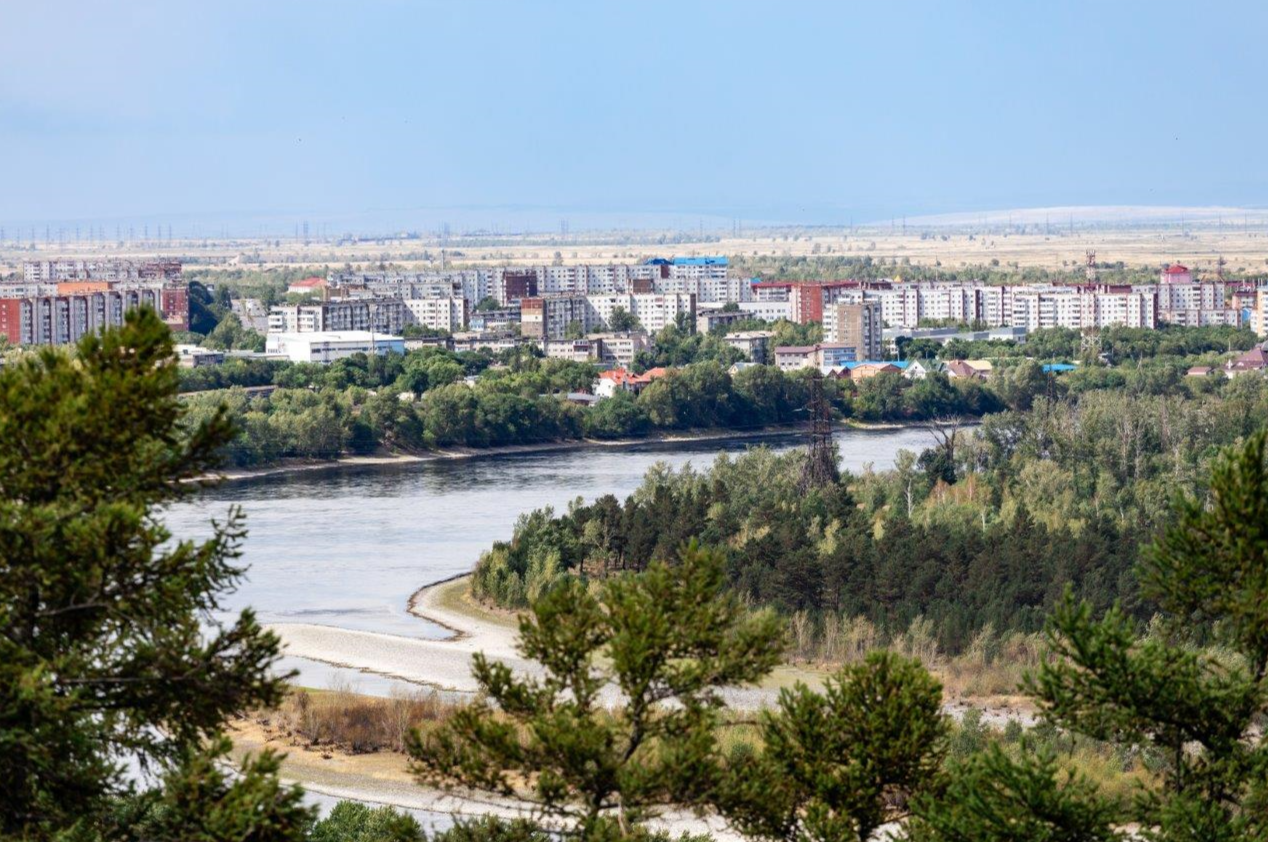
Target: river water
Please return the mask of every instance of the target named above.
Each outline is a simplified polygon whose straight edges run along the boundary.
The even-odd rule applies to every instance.
[[[301,472],[227,484],[203,492],[198,499],[173,507],[165,519],[177,538],[207,536],[211,517],[222,518],[233,504],[244,508],[248,533],[242,560],[250,569],[238,590],[225,601],[231,614],[252,605],[263,623],[301,622],[408,636],[445,637],[448,632],[407,613],[408,598],[421,587],[468,571],[494,540],[508,539],[519,514],[548,505],[560,510],[578,496],[588,500],[609,492],[622,499],[639,485],[647,469],[658,462],[706,468],[720,451],[736,453],[761,444],[781,451],[804,443],[799,436],[781,435],[755,440],[653,443],[628,447],[585,446],[567,450]],[[929,432],[919,429],[868,431],[850,429],[835,434],[843,469],[859,473],[868,463],[878,470],[891,467],[900,449],[919,451],[934,444]],[[394,682],[291,658],[283,666],[300,670],[300,684],[322,687],[339,677],[366,693],[384,693]]]

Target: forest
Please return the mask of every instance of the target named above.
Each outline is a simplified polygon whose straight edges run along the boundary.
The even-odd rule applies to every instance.
[[[735,459],[722,454],[708,470],[654,468],[637,491],[624,502],[608,495],[588,504],[578,500],[564,512],[538,511],[522,516],[510,541],[496,543],[480,560],[472,585],[477,596],[504,606],[525,606],[562,576],[597,580],[671,558],[691,538],[725,553],[728,585],[755,603],[839,629],[863,617],[884,639],[922,628],[947,655],[964,651],[985,628],[997,635],[1038,632],[1067,587],[1099,611],[1118,603],[1136,623],[1147,623],[1157,608],[1141,597],[1133,573],[1140,551],[1168,522],[1171,501],[1179,490],[1201,494],[1209,461],[1219,448],[1239,441],[1261,428],[1268,413],[1268,382],[1242,377],[1217,394],[1130,395],[1116,389],[1059,397],[1037,396],[1027,409],[1010,409],[991,415],[974,428],[931,430],[930,447],[920,454],[904,453],[894,469],[844,477],[836,484],[803,492],[800,486],[804,453],[777,455],[758,447]]]

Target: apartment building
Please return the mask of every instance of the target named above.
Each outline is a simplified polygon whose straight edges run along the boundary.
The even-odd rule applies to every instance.
[[[344,299],[308,304],[274,306],[269,315],[269,333],[299,333],[345,331],[373,331],[378,333],[399,334],[411,317],[403,300],[391,298]]]
[[[131,291],[110,290],[63,295],[43,295],[0,299],[0,335],[13,344],[24,345],[65,345],[74,343],[87,334],[123,324],[125,313],[142,306],[160,310],[159,291],[150,289]]]
[[[155,310],[173,330],[188,330],[188,291],[183,287],[148,282],[130,286],[113,282],[66,282],[40,287],[53,290],[32,295],[28,284],[17,285],[15,289],[0,288],[0,335],[13,344],[26,345],[58,345],[73,344],[86,334],[121,325],[127,312],[140,307],[149,307]]]
[[[775,348],[775,363],[781,370],[792,371],[802,368],[811,368],[818,367],[825,370],[841,369],[850,363],[861,362],[868,358],[857,346],[831,342],[823,342],[808,346],[780,346]]]
[[[609,324],[617,310],[623,310],[633,315],[645,331],[653,334],[674,323],[680,314],[692,322],[695,318],[695,297],[689,294],[621,293],[584,296],[578,295],[547,296],[524,299],[521,303],[521,331],[523,336],[536,339],[563,339],[570,325],[575,323],[584,334]]]
[[[520,315],[521,335],[526,338],[535,339],[564,340],[570,326],[575,324],[578,333],[587,333],[595,324],[586,296],[578,295],[560,295],[554,296],[524,298],[520,303]]]
[[[0,284],[0,293],[14,337],[10,341],[26,344],[62,344],[75,341],[86,332],[121,323],[122,313],[139,306],[151,306],[172,330],[182,331],[189,329],[189,305],[187,284],[182,280],[182,264],[174,260],[138,261],[118,259],[85,260],[56,259],[23,261],[23,282]],[[20,300],[28,301],[27,307],[12,303]]]
[[[1261,337],[1268,336],[1268,286],[1261,286],[1256,290],[1254,303],[1250,311],[1250,325],[1257,335]]]
[[[728,325],[751,318],[749,314],[739,310],[724,310],[720,308],[707,309],[698,307],[696,318],[696,331],[702,333],[708,333],[717,327]]]
[[[1012,312],[1011,325],[1025,328],[1029,331],[1059,327],[1079,330],[1115,326],[1154,328],[1157,323],[1155,300],[1153,293],[1132,291],[1130,287],[1099,290],[1056,288],[1037,288],[1017,287],[1012,296]]]
[[[786,300],[782,301],[766,300],[768,301],[756,301],[740,302],[738,306],[741,312],[751,318],[772,322],[780,320],[792,320],[792,303]]]
[[[882,307],[878,301],[861,299],[856,302],[840,300],[825,307],[823,322],[823,336],[825,342],[836,343],[855,348],[859,359],[880,359],[882,347]]]
[[[775,333],[768,331],[740,331],[725,335],[722,340],[728,345],[741,351],[751,363],[766,364],[770,355],[770,349]]]
[[[467,329],[470,303],[462,296],[447,296],[445,297],[429,297],[406,299],[403,303],[408,314],[409,323],[435,330],[442,330],[450,333]]]
[[[182,278],[182,263],[177,260],[162,260],[140,261],[115,258],[86,260],[80,259],[28,260],[23,262],[23,280],[28,283],[53,283],[78,280],[92,280],[113,282],[126,281],[176,281]]]
[[[588,300],[598,319],[604,325],[610,324],[613,315],[618,308],[624,309],[635,317],[646,332],[653,335],[670,325],[676,324],[679,316],[683,316],[689,325],[694,324],[697,298],[692,293],[631,293],[623,295],[590,296]]]

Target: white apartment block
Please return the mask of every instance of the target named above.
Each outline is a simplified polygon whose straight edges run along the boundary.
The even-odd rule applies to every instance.
[[[792,314],[792,303],[786,299],[781,301],[775,300],[767,300],[742,302],[738,304],[740,311],[752,318],[772,322],[780,320],[791,320]]]
[[[1050,328],[1088,329],[1115,326],[1146,328],[1156,327],[1155,299],[1153,293],[1139,292],[1076,290],[1059,288],[1014,288],[1011,326],[1025,327],[1029,331]]]
[[[694,295],[687,293],[646,293],[632,294],[592,295],[587,299],[597,324],[609,325],[617,309],[623,309],[633,315],[645,331],[654,335],[665,327],[676,323],[677,317],[682,313],[694,326],[696,301]]]
[[[79,280],[119,281],[138,280],[176,280],[182,276],[182,264],[176,260],[161,260],[139,261],[116,258],[93,260],[67,259],[23,261],[23,280],[29,283],[74,281]]]
[[[412,323],[434,330],[440,330],[452,333],[466,329],[468,322],[469,303],[465,298],[458,296],[407,299],[403,302]]]
[[[378,299],[354,299],[305,304],[276,306],[270,312],[268,322],[270,333],[297,333],[343,331],[373,331],[381,333],[399,334],[409,317],[403,300],[382,298]]]
[[[525,298],[521,305],[521,332],[524,337],[555,340],[563,339],[570,325],[577,324],[583,333],[608,326],[619,308],[634,316],[645,331],[653,334],[676,322],[680,313],[693,323],[695,319],[695,298],[690,294],[614,293],[597,295],[566,295]]]
[[[1250,313],[1250,325],[1259,337],[1268,336],[1268,286],[1256,288],[1255,301]]]

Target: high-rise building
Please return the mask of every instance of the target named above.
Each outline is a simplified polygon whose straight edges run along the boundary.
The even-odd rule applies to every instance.
[[[882,332],[882,308],[878,301],[862,300],[855,303],[840,301],[830,305],[825,309],[823,327],[824,342],[855,347],[857,360],[875,360],[881,358]]]

